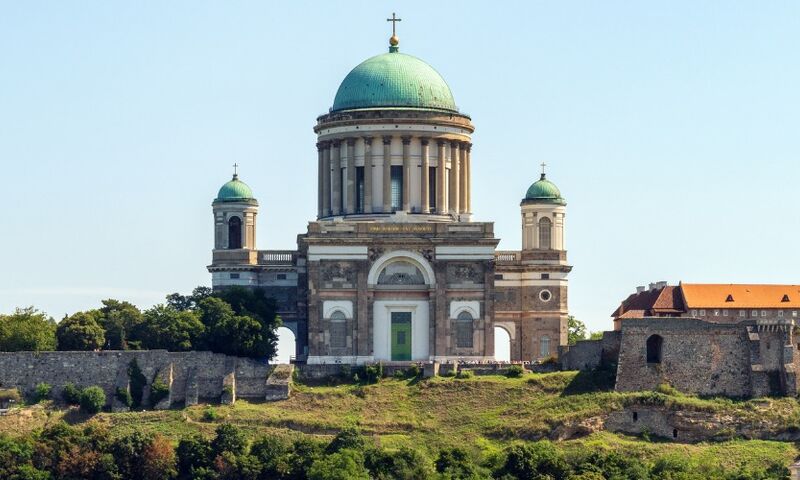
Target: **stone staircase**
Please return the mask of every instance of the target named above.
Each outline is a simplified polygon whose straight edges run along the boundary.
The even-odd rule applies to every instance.
[[[266,389],[265,400],[272,401],[285,400],[289,398],[291,391],[291,386],[294,369],[294,365],[289,364],[276,365],[266,381]]]

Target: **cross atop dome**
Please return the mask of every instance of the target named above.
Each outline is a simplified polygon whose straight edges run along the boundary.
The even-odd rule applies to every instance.
[[[387,22],[392,22],[392,35],[389,40],[390,44],[389,52],[395,52],[399,51],[398,44],[399,46],[399,38],[396,34],[396,23],[402,21],[402,19],[396,17],[396,15],[393,11],[392,18],[386,19]]]

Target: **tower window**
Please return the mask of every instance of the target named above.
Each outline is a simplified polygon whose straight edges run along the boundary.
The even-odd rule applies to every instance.
[[[356,179],[356,183],[355,190],[356,196],[355,207],[357,213],[364,213],[364,167],[356,167],[355,173]]]
[[[548,273],[542,273],[541,275],[541,279],[546,280],[546,279],[550,279],[550,274]]]
[[[391,166],[391,206],[393,211],[402,209],[403,201],[403,166]]]
[[[540,357],[546,357],[550,356],[550,340],[548,336],[543,336],[540,340]]]
[[[463,311],[457,316],[456,325],[456,343],[459,348],[473,348],[473,317],[469,312]]]
[[[552,225],[552,221],[546,217],[542,217],[539,222],[539,249],[552,249],[551,241]]]
[[[228,224],[228,249],[242,249],[242,222],[240,218],[236,216],[234,216],[229,219]]]
[[[330,348],[342,348],[346,347],[346,319],[344,313],[340,311],[336,311],[331,315],[330,322]]]
[[[436,201],[437,194],[436,189],[436,177],[437,167],[429,167],[429,205],[432,212],[437,208]],[[422,213],[428,213],[427,211]]]

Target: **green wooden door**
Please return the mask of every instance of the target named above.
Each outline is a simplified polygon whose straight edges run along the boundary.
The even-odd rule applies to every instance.
[[[411,361],[411,312],[391,312],[391,361]]]

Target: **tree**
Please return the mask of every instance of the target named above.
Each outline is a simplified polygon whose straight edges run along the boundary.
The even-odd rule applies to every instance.
[[[248,315],[236,315],[230,305],[220,298],[210,297],[200,301],[199,306],[200,318],[206,329],[205,342],[207,348],[214,352],[237,356],[264,357],[269,353],[269,338],[258,319]]]
[[[250,357],[272,358],[276,355],[278,338],[277,328],[281,326],[281,321],[277,314],[277,306],[275,300],[267,295],[263,289],[253,289],[236,286],[232,286],[213,293],[214,296],[220,298],[229,304],[237,316],[252,317],[260,326],[260,338],[253,338]],[[254,325],[247,323],[248,328],[253,328]]]
[[[203,286],[199,286],[194,289],[190,295],[184,295],[177,293],[168,294],[166,298],[168,305],[180,311],[192,310],[196,310],[200,301],[211,296],[213,292],[211,288]]]
[[[434,469],[431,460],[425,455],[418,451],[408,447],[401,447],[397,452],[383,449],[369,449],[365,455],[365,466],[369,471],[371,479],[380,480],[406,479],[410,480],[434,478]]]
[[[309,480],[369,480],[369,473],[365,467],[363,455],[359,452],[352,450],[343,450],[315,460],[308,472],[308,476]]]
[[[82,411],[92,414],[97,413],[106,405],[106,396],[104,391],[101,387],[95,386],[85,388],[81,392],[79,398],[80,407]]]
[[[173,478],[177,475],[175,452],[169,440],[163,436],[156,434],[142,452],[142,477],[137,477],[146,480],[165,480]]]
[[[435,463],[436,471],[440,474],[442,479],[453,480],[478,480],[489,479],[488,475],[484,474],[480,470],[471,459],[467,451],[460,448],[453,448],[455,449],[442,450],[439,455]]]
[[[35,351],[56,350],[56,322],[44,313],[38,311],[32,307],[23,309],[17,308],[12,315],[0,315],[0,351],[14,352],[19,351]]]
[[[538,480],[542,479],[565,480],[569,477],[570,471],[569,466],[553,445],[547,441],[540,441],[531,444],[519,445],[513,445],[506,450],[506,459],[496,476],[501,478],[505,475],[522,480]]]
[[[575,345],[577,341],[586,339],[587,333],[585,324],[571,315],[568,318],[568,345]]]
[[[596,332],[591,332],[589,336],[589,339],[592,340],[601,340],[603,337],[603,333],[602,331],[598,331]]]
[[[211,444],[212,450],[217,456],[225,452],[230,452],[236,455],[243,455],[247,448],[247,440],[245,435],[237,426],[230,424],[220,424],[215,431],[216,435]]]
[[[192,437],[181,439],[177,447],[178,467],[178,475],[181,480],[190,480],[195,478],[198,470],[211,468],[213,458],[212,453],[211,442],[198,435]]]
[[[144,320],[141,311],[134,305],[128,302],[111,299],[102,300],[103,305],[100,309],[101,316],[99,320],[100,325],[104,328],[106,341],[104,347],[105,349],[118,350],[125,350],[131,347],[136,347],[139,345],[129,345],[129,337],[134,328]]]
[[[191,351],[204,332],[204,327],[199,318],[198,314],[192,311],[179,311],[163,304],[159,304],[145,311],[143,315],[143,321],[134,328],[131,336],[132,340],[140,342],[141,347],[147,349],[165,349],[171,351]]]
[[[327,447],[326,451],[329,453],[337,452],[343,449],[359,450],[363,450],[366,444],[365,440],[358,429],[355,427],[349,426],[351,427],[346,427],[337,434]]]
[[[65,351],[91,351],[101,349],[105,342],[105,332],[98,322],[98,318],[100,318],[100,312],[96,310],[82,312],[78,312],[69,317],[65,317],[57,326],[56,334],[58,343],[58,350]]]

